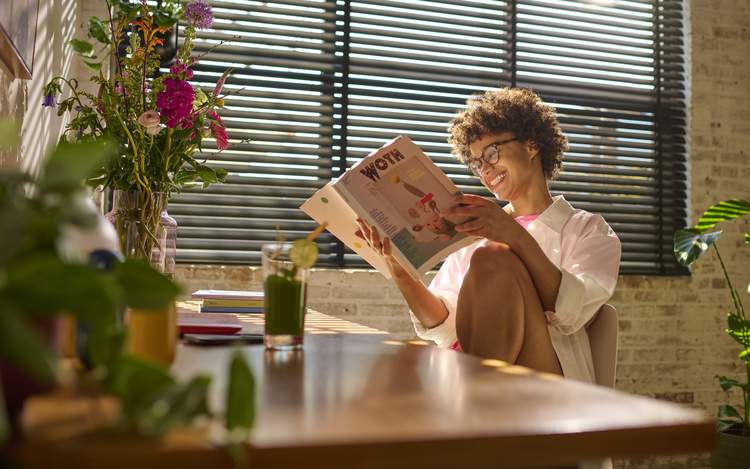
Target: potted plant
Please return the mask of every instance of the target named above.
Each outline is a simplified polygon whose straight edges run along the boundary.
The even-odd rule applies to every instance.
[[[96,216],[81,203],[84,181],[92,171],[117,152],[115,144],[99,141],[61,143],[46,159],[37,177],[17,170],[0,173],[0,215],[7,221],[0,233],[0,362],[3,372],[0,376],[0,450],[4,448],[14,434],[22,400],[32,393],[50,389],[56,381],[56,356],[48,338],[38,330],[54,330],[54,320],[64,312],[86,323],[92,330],[86,345],[92,368],[81,372],[77,385],[80,392],[109,395],[117,400],[120,414],[106,434],[156,438],[175,427],[188,425],[199,415],[214,417],[207,404],[210,377],[199,375],[185,382],[176,382],[165,366],[145,361],[127,353],[123,346],[126,333],[116,314],[122,305],[150,309],[159,308],[173,301],[179,290],[174,282],[142,260],[126,259],[107,272],[65,255],[64,230],[72,225],[84,230],[93,224]],[[228,434],[246,435],[252,425],[254,416],[254,380],[240,351],[232,357],[225,418]],[[0,120],[0,147],[11,145],[18,131],[14,124]],[[5,402],[8,389],[14,391],[14,402]],[[0,451],[0,467],[6,464]]]
[[[735,219],[750,213],[750,202],[742,200],[728,200],[712,206],[701,216],[696,227],[684,230],[678,230],[674,237],[674,252],[679,263],[685,266],[689,266],[711,247],[714,249],[729,287],[731,299],[731,309],[728,315],[728,325],[726,332],[742,347],[738,357],[743,361],[746,377],[743,382],[723,376],[718,379],[721,387],[725,392],[737,387],[742,393],[743,408],[738,409],[730,405],[720,405],[718,413],[719,445],[712,457],[713,467],[717,469],[746,468],[750,462],[750,321],[746,315],[740,293],[734,288],[716,243],[722,233],[713,229],[718,223]],[[750,233],[744,233],[744,242],[750,245]],[[747,291],[750,292],[750,284]]]
[[[114,190],[113,209],[110,215],[120,238],[121,247],[126,256],[150,259],[161,271],[173,273],[176,224],[165,212],[170,194],[191,183],[202,182],[204,187],[224,179],[227,171],[207,165],[193,156],[202,149],[204,138],[213,138],[218,152],[228,148],[227,131],[216,110],[224,105],[222,91],[228,72],[219,78],[213,90],[205,93],[201,87],[190,83],[196,58],[191,55],[197,30],[211,27],[213,20],[211,8],[201,0],[192,1],[183,6],[178,0],[165,0],[152,7],[141,1],[107,0],[108,19],[89,18],[88,35],[91,41],[76,39],[69,42],[94,74],[89,80],[99,88],[96,95],[82,90],[77,80],[57,76],[45,86],[44,106],[58,108],[58,115],[72,113],[63,140],[80,142],[105,136],[118,143],[117,157],[98,168],[88,182],[94,186],[103,186]],[[168,71],[161,70],[165,37],[172,33],[179,21],[184,23],[182,43]]]

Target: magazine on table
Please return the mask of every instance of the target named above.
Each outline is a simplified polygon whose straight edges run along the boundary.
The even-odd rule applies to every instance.
[[[354,234],[359,228],[356,219],[361,218],[376,227],[381,237],[390,237],[393,255],[412,276],[417,278],[455,251],[472,243],[476,238],[457,232],[455,226],[465,221],[466,216],[442,217],[440,211],[455,205],[455,196],[460,193],[459,189],[409,137],[399,136],[368,155],[339,177],[326,184],[301,206],[302,210],[320,224],[326,223],[329,231],[389,279],[391,275],[383,258],[363,240]]]

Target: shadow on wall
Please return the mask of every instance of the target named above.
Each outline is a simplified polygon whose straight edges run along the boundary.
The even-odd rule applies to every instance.
[[[23,168],[35,173],[49,146],[57,142],[64,125],[64,120],[58,117],[56,112],[42,107],[43,91],[44,85],[53,77],[59,75],[71,76],[79,61],[74,55],[72,49],[66,46],[67,41],[76,37],[78,22],[78,0],[40,0],[35,51],[34,77],[28,82],[27,97],[22,130],[22,146],[20,158],[20,164]]]
[[[22,124],[22,133],[21,146],[17,152],[0,154],[0,168],[20,166],[35,173],[46,150],[57,142],[64,125],[64,120],[56,115],[56,111],[41,107],[44,86],[52,77],[62,74],[70,76],[79,62],[74,56],[71,48],[66,46],[67,41],[74,38],[78,29],[79,9],[77,0],[39,0],[33,76],[32,80],[13,79],[4,65],[0,65],[0,115],[10,115]]]

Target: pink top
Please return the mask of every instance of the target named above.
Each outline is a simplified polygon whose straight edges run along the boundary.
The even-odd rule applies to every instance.
[[[514,220],[520,224],[524,229],[528,229],[528,226],[535,220],[539,217],[539,214],[534,214],[532,215],[525,215],[514,217]],[[462,350],[457,339],[449,348],[454,350],[461,351]]]

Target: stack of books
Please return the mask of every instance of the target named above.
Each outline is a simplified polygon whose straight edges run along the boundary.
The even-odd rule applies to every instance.
[[[264,295],[262,291],[238,291],[216,290],[198,290],[192,294],[192,300],[202,300],[202,304],[200,310],[203,313],[263,313]]]

